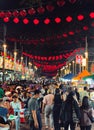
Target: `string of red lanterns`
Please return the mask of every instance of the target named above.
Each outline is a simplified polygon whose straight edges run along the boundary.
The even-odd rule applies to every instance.
[[[21,10],[20,14],[21,12],[22,16],[21,14],[22,18],[21,20],[19,17],[18,11],[13,12],[14,15],[15,13],[15,15],[12,20],[13,20],[14,23],[17,24],[21,21],[25,24],[28,25],[26,24],[33,23],[34,25],[38,25],[40,22],[40,20],[39,18],[35,18],[32,20],[29,18],[25,17],[26,15],[26,14],[25,10],[22,11],[24,12],[23,14]],[[71,16],[66,16],[66,18],[65,19],[60,17],[58,17],[54,18],[54,22],[58,24],[64,21],[64,20],[69,23],[73,22],[74,19],[76,19]],[[5,13],[1,11],[0,14],[0,18],[6,23],[8,23],[10,20],[12,13],[11,14],[8,10],[8,13]],[[76,18],[79,22],[84,20],[86,17],[85,18],[84,14],[81,14],[81,13],[77,15]],[[43,21],[44,24],[47,25],[51,23],[52,21],[53,23],[53,20],[47,17],[43,20],[42,19],[41,21]],[[89,13],[87,17],[92,18],[90,19],[94,19],[94,11],[93,11]]]
[[[52,72],[57,70],[63,67],[66,63],[66,62],[56,65],[44,65],[34,62],[34,65],[38,67],[38,68],[42,68],[42,71],[48,72]]]
[[[43,14],[45,11],[46,10],[50,12],[52,12],[54,9],[55,8],[54,5],[53,6],[51,2],[47,4],[46,7],[46,8],[41,5],[42,6],[39,6],[36,10],[35,8],[37,7],[32,7],[28,9],[19,9],[11,11],[7,10],[9,11],[0,11],[0,18],[9,17],[9,18],[12,17],[19,17],[17,16],[24,17],[28,15],[28,14],[32,16],[32,15],[36,14],[37,11],[39,14]],[[61,7],[64,6],[66,2],[64,1],[66,0],[57,0],[57,5]],[[70,3],[73,4],[78,0],[69,0]]]
[[[42,62],[47,61],[45,62],[50,61],[55,61],[62,60],[64,57],[65,59],[68,58],[72,53],[72,51],[71,51],[68,53],[55,56],[48,56],[50,57],[42,56],[34,56],[34,55],[23,52],[22,54],[26,56],[27,56],[33,60],[44,61]]]
[[[39,68],[41,68],[41,71],[47,74],[48,72],[50,76],[51,75],[53,74],[53,75],[57,73],[57,69],[58,70],[64,66],[66,65],[66,61],[63,61],[63,63],[59,61],[59,57],[64,58],[61,56],[64,56],[64,54],[63,55],[51,56],[47,57],[41,56],[43,57],[39,56],[36,56],[28,54],[24,52],[23,51],[23,55],[27,56],[32,59],[33,58],[33,64]],[[81,48],[77,49],[71,52],[65,54],[67,56],[66,59],[68,56],[68,54],[70,58],[73,54],[75,57],[75,54],[80,52],[80,51],[84,49],[85,48]],[[51,65],[50,60],[53,61],[53,60],[57,63],[52,64]],[[46,65],[45,63],[45,59],[47,63]],[[55,61],[56,58],[58,61]],[[34,60],[35,59],[37,58],[37,60]],[[43,63],[42,61],[43,59]]]
[[[37,55],[39,56],[35,55],[29,54],[25,52],[22,53],[23,55],[28,57],[32,59],[32,60],[39,61],[43,61],[45,65],[46,62],[55,61],[59,61],[63,59],[66,59],[71,56],[75,55],[75,53],[79,53],[80,51],[84,49],[85,48],[79,48],[81,49],[71,50],[69,51],[71,52],[65,52],[65,54],[62,54],[54,56],[41,56]]]
[[[49,41],[54,40],[54,44],[57,44],[56,41],[57,43],[57,40],[64,38],[66,39],[67,38],[70,36],[74,36],[74,35],[82,32],[83,31],[88,31],[89,30],[89,26],[85,25],[84,26],[83,24],[82,29],[76,29],[75,32],[72,30],[71,30],[67,32],[63,32],[60,34],[55,35],[47,37],[43,38],[45,37],[42,37],[38,39],[32,39],[34,38],[30,39],[26,40],[28,39],[21,39],[13,37],[6,36],[6,39],[7,41],[19,43],[19,42],[25,44],[25,43],[28,44],[32,44],[37,45],[38,43],[42,44],[46,42],[51,42]],[[61,42],[59,43],[63,45],[67,43],[63,41],[61,41]],[[91,26],[94,27],[94,22],[93,23],[92,21]],[[68,41],[69,44],[73,43],[71,42],[73,41]],[[77,42],[77,40],[74,41]],[[83,40],[85,39],[80,39]]]
[[[9,11],[2,11],[1,9],[0,14],[0,18],[4,20],[3,21],[7,23],[8,22],[10,21],[10,18],[13,18],[13,22],[17,24],[18,22],[19,24],[20,19],[18,18],[22,18],[24,20],[22,20],[24,24],[28,24],[30,20],[27,18],[25,18],[29,15],[31,16],[37,13],[36,12],[40,13],[38,14],[43,14],[45,12],[45,8],[42,6],[41,6],[36,9],[33,7],[32,7],[28,9],[19,9],[11,11],[7,10]],[[50,3],[46,5],[46,9],[50,12],[54,10],[54,6]],[[64,0],[57,0],[57,5],[60,6],[60,7],[65,5],[66,1]],[[66,18],[66,22],[72,22],[73,20],[72,16],[67,16]],[[81,21],[85,18],[84,17],[81,13],[78,17],[77,15],[77,19],[80,21]],[[61,21],[63,20],[59,17],[58,17],[53,20],[57,23],[63,22]],[[47,18],[44,20],[45,25],[46,24],[49,24],[51,20]],[[40,21],[37,19],[38,20],[34,20],[33,22],[35,25],[39,24]],[[77,1],[79,0],[69,0],[70,3],[73,4]],[[91,12],[90,15],[91,18],[94,18],[94,12]]]

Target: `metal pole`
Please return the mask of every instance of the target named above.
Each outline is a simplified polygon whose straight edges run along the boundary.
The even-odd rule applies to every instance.
[[[75,76],[76,74],[76,61],[75,63]]]
[[[74,64],[75,66],[74,61],[72,61],[73,67],[73,74],[75,74],[74,69]]]
[[[81,64],[79,64],[79,72],[81,72]]]
[[[21,77],[23,74],[22,68],[23,66],[23,56],[21,56]]]
[[[6,53],[6,44],[3,45],[4,50],[3,53],[4,51],[3,58],[3,84],[5,80],[5,65]]]
[[[15,78],[16,67],[16,63],[17,53],[16,41],[14,44],[14,80]]]
[[[6,31],[7,29],[5,25],[4,26],[4,31],[3,36],[4,40],[3,43],[4,41],[3,46],[3,66],[2,70],[3,74],[2,78],[3,84],[5,80],[5,63],[6,51],[6,43],[5,45],[6,41]]]
[[[3,84],[5,80],[5,58],[3,53],[3,66],[2,70],[3,74],[2,78]]]
[[[86,39],[85,48],[85,52],[86,64],[86,69],[88,72],[88,46],[87,37],[86,35]]]

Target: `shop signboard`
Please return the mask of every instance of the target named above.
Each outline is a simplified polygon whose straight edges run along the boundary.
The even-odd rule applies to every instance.
[[[83,56],[79,54],[77,54],[76,57],[76,64],[82,64]]]

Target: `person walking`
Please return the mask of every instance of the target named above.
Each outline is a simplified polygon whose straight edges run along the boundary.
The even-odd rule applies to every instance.
[[[77,102],[76,95],[74,91],[71,91],[68,95],[66,101],[64,103],[64,107],[62,112],[62,116],[63,120],[62,118],[63,122],[64,130],[68,130],[68,129],[70,125],[70,130],[75,130],[75,128],[77,120],[81,120],[80,119],[81,114],[80,116],[80,110],[79,106]]]
[[[34,96],[32,97],[31,98],[28,103],[28,108],[30,115],[29,119],[30,125],[30,130],[41,130],[42,128],[42,124],[40,112],[40,108],[39,104],[38,99],[40,95],[40,91],[39,90],[35,90],[34,92]]]
[[[94,112],[93,108],[89,105],[89,98],[86,96],[84,96],[82,102],[82,106],[80,107],[81,113],[80,127],[80,130],[91,130],[92,124],[92,123],[89,116],[94,117]]]
[[[62,102],[61,96],[59,88],[56,88],[55,93],[54,100],[53,113],[54,127],[55,130],[60,130],[60,124],[59,120],[60,116],[60,113]]]
[[[54,125],[53,118],[53,104],[54,98],[54,94],[52,94],[52,92],[49,88],[47,92],[48,94],[46,96],[45,95],[43,99],[42,112],[44,111],[45,117],[45,121],[46,129],[50,130],[55,130],[54,129]],[[50,120],[50,129],[49,128],[49,118]],[[45,112],[44,110],[45,107]]]

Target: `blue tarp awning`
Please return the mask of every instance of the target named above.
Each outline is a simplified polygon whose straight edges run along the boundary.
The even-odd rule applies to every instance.
[[[74,77],[74,74],[72,73],[68,73],[70,74],[66,74],[63,78],[63,79],[70,80]]]

